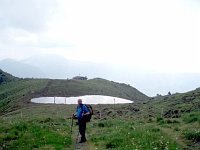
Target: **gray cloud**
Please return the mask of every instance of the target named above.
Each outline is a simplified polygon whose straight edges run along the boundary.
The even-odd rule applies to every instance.
[[[56,11],[57,7],[57,1],[51,0],[0,0],[0,55],[0,59],[2,59],[9,56],[9,57],[14,58],[14,57],[18,58],[26,56],[32,55],[38,52],[37,47],[42,47],[43,45],[40,41],[34,42],[35,38],[37,41],[37,37],[41,37],[42,34],[44,34],[47,28],[47,22],[52,20],[53,16],[53,15]],[[41,44],[42,46],[39,45]]]
[[[47,20],[50,18],[53,13],[55,9],[55,2],[51,0],[25,0],[1,0],[0,3],[0,28],[14,28],[26,30],[32,32],[33,30],[33,32],[44,29],[46,25]]]

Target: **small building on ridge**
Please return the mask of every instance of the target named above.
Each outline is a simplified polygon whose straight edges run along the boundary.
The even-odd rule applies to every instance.
[[[72,78],[74,79],[72,80],[87,80],[89,78],[81,76],[76,76]]]

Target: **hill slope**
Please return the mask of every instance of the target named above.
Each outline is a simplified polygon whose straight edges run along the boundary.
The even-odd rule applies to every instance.
[[[5,83],[11,81],[18,79],[17,78],[13,76],[12,75],[5,72],[0,69],[0,84]]]
[[[40,104],[30,103],[31,97],[50,96],[75,96],[89,94],[99,94],[115,96],[133,100],[137,103],[125,104],[118,104],[113,109],[113,105],[93,105],[94,113],[92,120],[87,127],[87,136],[88,140],[87,144],[91,146],[91,149],[124,149],[125,146],[128,149],[156,149],[160,150],[167,149],[189,149],[199,150],[200,146],[200,89],[185,93],[166,96],[162,96],[149,99],[143,94],[136,89],[128,85],[118,83],[98,78],[87,80],[88,81],[66,80],[34,79],[24,79],[8,82],[5,84],[0,84],[0,131],[1,137],[0,144],[3,149],[13,149],[17,147],[20,149],[32,149],[36,148],[43,149],[73,149],[76,142],[77,130],[77,126],[74,126],[72,135],[70,131],[71,119],[65,119],[71,117],[71,115],[76,109],[76,105],[68,105]]]
[[[18,109],[23,107],[30,103],[30,99],[32,98],[46,96],[62,96],[67,97],[71,96],[92,95],[102,95],[113,96],[127,99],[131,100],[135,102],[148,100],[148,97],[136,89],[128,85],[106,80],[104,79],[97,78],[83,81],[77,80],[62,80],[40,79],[25,79],[15,80],[6,84],[0,85],[0,113],[4,113]],[[5,80],[10,80],[14,76],[6,75],[10,78]]]
[[[41,94],[45,96],[72,96],[91,95],[101,95],[114,96],[127,99],[134,101],[141,101],[148,100],[148,97],[144,94],[137,90],[137,89],[125,84],[119,83],[114,82],[99,78],[94,78],[96,79],[87,80],[83,81],[79,80],[49,80],[49,83],[45,90],[44,91],[43,90]]]
[[[183,114],[193,112],[200,112],[200,88],[196,88],[198,89],[185,93],[180,93],[166,96],[162,96],[153,98],[148,102],[150,106],[149,105],[149,109],[151,113],[154,112],[153,114],[157,114],[159,113],[165,117],[170,118],[175,118],[179,117]]]

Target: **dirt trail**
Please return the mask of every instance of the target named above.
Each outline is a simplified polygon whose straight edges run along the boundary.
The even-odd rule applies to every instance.
[[[96,148],[92,145],[91,144],[88,140],[87,142],[83,143],[79,143],[75,145],[75,150],[97,150],[97,148]]]
[[[163,133],[164,133],[173,139],[180,145],[182,145],[184,149],[191,150],[193,149],[191,148],[189,148],[183,140],[181,136],[176,135],[174,131],[172,129],[168,128],[163,128],[161,129]]]
[[[89,141],[87,141],[84,143],[78,143],[78,141],[76,145],[77,136],[74,132],[73,134],[74,144],[74,149],[77,150],[97,150],[98,148],[93,145],[88,138],[86,134],[86,136],[88,140]],[[78,139],[79,142],[81,137],[81,136],[79,134]]]

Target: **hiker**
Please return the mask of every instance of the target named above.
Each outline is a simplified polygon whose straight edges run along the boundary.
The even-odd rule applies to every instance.
[[[76,112],[74,115],[75,116],[78,118],[79,132],[81,135],[81,139],[79,143],[87,142],[86,141],[85,133],[86,129],[86,120],[84,118],[88,115],[90,115],[90,113],[87,107],[83,104],[82,103],[82,99],[78,99],[78,104]]]

